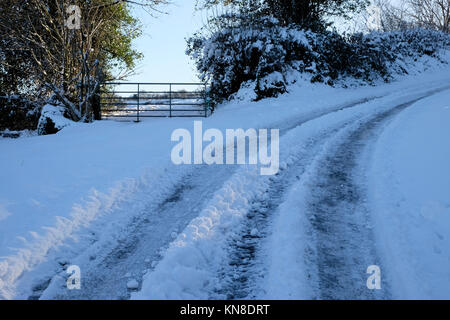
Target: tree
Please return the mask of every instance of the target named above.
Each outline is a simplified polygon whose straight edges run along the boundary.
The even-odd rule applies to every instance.
[[[409,13],[415,24],[420,27],[433,29],[448,33],[450,33],[450,0],[407,0],[409,7]]]
[[[367,0],[198,0],[198,8],[210,8],[214,6],[221,6],[225,8],[232,8],[245,14],[254,14],[266,16],[271,16],[277,19],[281,25],[288,25],[292,24],[313,30],[322,29],[330,24],[325,19],[334,16],[339,16],[348,18],[350,13],[356,12],[366,7],[370,1]]]
[[[381,31],[393,31],[419,28],[428,29],[450,33],[450,0],[403,0],[394,4],[388,0],[375,0],[374,5],[379,8],[381,16]]]
[[[0,4],[0,38],[0,55],[4,58],[0,69],[0,90],[4,94],[21,93],[37,99],[55,94],[65,106],[73,119],[89,121],[92,117],[93,111],[91,105],[102,78],[107,79],[123,78],[132,72],[136,62],[141,58],[141,54],[132,48],[132,40],[140,35],[140,23],[129,14],[131,3],[155,9],[156,5],[166,2],[162,0],[142,0],[138,1],[116,0],[3,0]],[[79,25],[73,28],[71,19],[78,20]]]

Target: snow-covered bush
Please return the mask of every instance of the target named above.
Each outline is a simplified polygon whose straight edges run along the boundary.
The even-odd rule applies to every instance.
[[[350,44],[352,49],[355,53],[352,58],[355,62],[349,64],[350,68],[349,75],[356,78],[360,78],[371,82],[381,77],[388,82],[394,75],[408,73],[408,68],[415,64],[421,56],[429,56],[441,62],[446,62],[441,60],[440,54],[442,49],[450,50],[450,35],[432,30],[418,29],[407,30],[391,32],[374,32],[366,35],[360,34],[348,35],[347,40]],[[358,73],[359,69],[365,70],[363,74]]]
[[[68,119],[69,115],[67,114],[67,110],[62,106],[58,105],[46,104],[42,109],[41,114],[37,128],[38,134],[41,135],[54,134],[58,132],[65,127],[70,125],[74,122]]]
[[[227,99],[242,88],[252,87],[255,93],[255,100],[278,95],[287,91],[289,80],[288,73],[295,71],[303,73],[313,82],[322,82],[332,85],[344,79],[353,78],[368,84],[380,79],[388,82],[394,74],[407,73],[405,66],[414,62],[424,54],[439,59],[439,49],[450,47],[450,35],[434,31],[418,29],[386,33],[379,33],[343,35],[330,31],[313,32],[301,29],[294,25],[285,27],[279,24],[276,19],[268,17],[252,17],[235,14],[227,14],[215,19],[212,23],[216,28],[206,33],[204,29],[189,39],[187,53],[194,60],[201,79],[210,83],[211,100],[217,103]]]
[[[262,18],[258,21],[235,14],[229,14],[215,21],[219,29],[206,37],[201,32],[196,34],[188,40],[187,54],[194,59],[202,80],[210,82],[211,88],[211,94],[213,101],[218,102],[239,90],[242,84],[250,80],[256,80],[256,86],[255,90],[258,98],[275,95],[286,91],[285,73],[291,62],[293,52],[297,54],[308,51],[309,44],[303,32],[280,26],[275,18]]]

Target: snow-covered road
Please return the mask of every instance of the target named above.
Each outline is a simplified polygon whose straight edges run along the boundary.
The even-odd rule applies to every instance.
[[[38,238],[48,246],[38,258],[26,251],[0,262],[0,295],[7,298],[55,299],[283,299],[331,299],[358,298],[379,299],[409,297],[412,289],[393,280],[399,273],[399,264],[392,263],[393,256],[402,255],[413,260],[418,256],[405,254],[410,250],[405,239],[391,251],[390,245],[399,222],[396,218],[388,228],[389,216],[383,215],[378,210],[387,211],[388,203],[372,197],[388,187],[388,180],[375,178],[390,165],[380,161],[388,153],[378,145],[387,146],[392,136],[383,133],[409,108],[427,107],[426,101],[438,96],[432,103],[444,109],[449,97],[448,76],[444,74],[427,82],[375,88],[347,97],[344,91],[308,109],[295,109],[296,99],[286,100],[293,111],[283,118],[270,110],[283,99],[265,101],[268,107],[258,112],[255,104],[253,118],[245,118],[240,121],[256,127],[280,128],[280,172],[274,176],[261,176],[255,166],[200,165],[196,166],[152,165],[154,173],[142,181],[130,182],[131,186],[118,202],[107,200],[105,212],[98,216],[83,215],[92,220],[81,229],[74,225],[64,238],[57,232],[53,238]],[[82,272],[82,290],[67,290],[65,269],[70,265],[78,265]],[[382,290],[368,290],[366,268],[371,265],[381,266],[382,274]],[[443,253],[437,259],[443,267],[438,270],[422,263],[420,267],[424,273],[436,271],[436,276],[447,279],[443,268],[450,265]],[[209,127],[226,127],[237,120],[232,118],[242,110],[229,111],[230,121],[214,122],[220,115],[205,124]],[[450,240],[437,229],[440,239],[433,251],[443,251]],[[188,122],[180,122],[165,128],[167,132]],[[425,291],[434,289],[428,287],[420,292],[422,297],[433,296]],[[383,201],[391,203],[399,199],[382,196]],[[100,197],[92,199],[101,207],[105,205]],[[448,211],[446,205],[444,196],[438,204]],[[429,223],[443,223],[448,227],[448,218]],[[159,153],[167,152],[166,147],[155,146]],[[439,298],[450,293],[441,287]],[[432,274],[423,279],[439,282]],[[417,254],[424,254],[428,248],[423,245]],[[74,223],[61,217],[59,223]],[[52,241],[62,246],[55,250]],[[145,129],[134,129],[138,133],[143,134]],[[318,92],[307,98],[313,101]],[[389,238],[383,240],[385,229]],[[423,237],[434,235],[424,232]]]
[[[381,128],[398,113],[420,100],[442,90],[438,89],[416,94],[415,98],[405,97],[367,99],[339,107],[339,111],[328,112],[303,120],[283,131],[281,145],[292,145],[283,153],[281,173],[272,178],[260,177],[250,168],[241,168],[237,171],[227,166],[198,166],[157,209],[150,210],[133,222],[136,226],[110,252],[99,252],[92,263],[81,263],[85,289],[66,292],[65,277],[56,277],[41,297],[45,299],[63,298],[106,299],[128,298],[127,284],[131,287],[135,279],[142,291],[133,294],[133,298],[189,298],[226,299],[259,298],[384,299],[391,297],[390,284],[382,280],[382,290],[369,290],[366,285],[368,265],[377,265],[385,269],[375,245],[370,210],[366,205],[365,183],[356,175],[359,157],[365,145],[377,137]],[[231,206],[235,203],[238,217],[226,230],[214,231],[214,221],[209,220],[212,208],[215,215],[226,215],[226,210],[221,210],[225,202]],[[303,220],[299,230],[273,230],[275,219],[286,219],[277,210],[290,210]],[[286,208],[286,195],[297,184],[307,185],[306,195],[299,205]],[[305,273],[296,277],[282,273],[284,268],[271,266],[268,261],[289,263]],[[280,234],[297,234],[303,230],[305,239],[279,241]],[[187,233],[178,234],[189,225],[192,229],[197,227],[192,239],[182,239]],[[287,247],[293,247],[290,257],[272,257]],[[290,287],[298,287],[291,292],[279,286],[279,281],[290,281]],[[173,257],[163,251],[172,241]],[[276,279],[269,287],[265,280],[285,276],[284,280]],[[209,237],[216,232],[222,233],[217,242]],[[221,216],[217,222],[219,230],[225,227]],[[205,234],[199,230],[207,220],[208,224]],[[236,198],[226,196],[239,194],[241,198],[236,205]],[[202,210],[203,219],[192,221]],[[256,192],[238,190],[243,187]],[[206,203],[216,193],[215,200]],[[276,248],[271,241],[279,242]],[[306,135],[308,126],[312,132]],[[254,182],[242,183],[242,179]],[[199,246],[201,239],[206,242]],[[189,240],[193,242],[190,249]]]
[[[239,215],[240,220],[223,231],[221,221],[209,221],[205,231],[197,231],[204,224],[204,220],[192,222],[192,228],[197,228],[195,237],[185,240],[185,234],[172,245],[163,259],[152,272],[145,276],[143,289],[132,298],[174,299],[187,298],[207,299],[214,298],[238,299],[243,298],[287,298],[354,299],[369,298],[384,299],[393,297],[388,281],[382,281],[382,290],[369,290],[366,285],[368,266],[377,265],[384,271],[384,264],[379,255],[372,230],[373,224],[366,202],[368,195],[365,190],[366,184],[358,173],[360,155],[365,146],[372,143],[381,129],[398,113],[422,99],[448,88],[440,89],[393,98],[387,97],[360,104],[310,120],[290,131],[282,139],[281,145],[290,146],[285,148],[283,171],[275,177],[267,179],[250,174],[248,187],[256,192],[249,195],[245,208]],[[241,172],[236,172],[236,179],[245,175]],[[213,217],[204,211],[206,217]]]
[[[84,284],[82,290],[67,291],[66,284],[66,276],[63,271],[60,276],[54,277],[50,283],[47,279],[38,282],[33,293],[29,298],[54,299],[113,299],[128,298],[130,292],[126,284],[136,281],[140,284],[143,275],[151,271],[160,259],[164,251],[168,246],[204,208],[207,200],[211,199],[214,195],[233,174],[240,179],[240,173],[235,173],[236,166],[204,166],[194,167],[192,171],[186,174],[176,188],[159,203],[151,203],[143,209],[141,214],[135,217],[120,238],[114,241],[114,245],[105,244],[87,251],[70,263],[82,266]],[[260,199],[253,199],[255,203],[250,210],[260,225],[266,223],[260,208],[265,205],[273,209],[277,207],[276,199],[281,200],[281,194],[279,188],[287,188],[291,183],[287,178],[287,174],[283,173],[269,183],[269,194]],[[328,109],[317,114],[309,115],[299,120],[295,124],[289,123],[282,129],[282,133],[288,132],[293,128],[329,113]],[[343,110],[374,99],[366,98],[336,107],[333,112],[337,110]],[[236,264],[242,263],[241,256],[236,256]],[[245,292],[245,284],[239,283],[240,290]],[[229,298],[236,298],[240,295],[229,293]],[[313,144],[309,144],[308,152],[313,151]],[[252,232],[254,228],[249,228],[248,233]],[[230,275],[223,270],[225,277]]]

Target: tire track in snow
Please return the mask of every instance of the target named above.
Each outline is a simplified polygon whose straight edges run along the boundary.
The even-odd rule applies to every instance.
[[[217,275],[221,279],[222,287],[212,294],[212,298],[239,299],[254,299],[262,294],[258,284],[265,276],[265,268],[262,264],[261,258],[257,257],[263,239],[265,239],[270,231],[271,217],[274,212],[284,200],[285,193],[291,187],[294,182],[298,180],[308,164],[324,142],[340,129],[334,128],[310,141],[306,147],[308,153],[297,155],[297,159],[292,166],[281,168],[280,172],[272,178],[264,196],[259,199],[255,199],[239,234],[230,240],[229,247],[229,260]],[[327,112],[321,112],[289,124],[281,131],[285,133],[310,121],[318,119],[329,114],[361,105],[382,97],[372,97],[358,100]]]
[[[306,155],[297,157],[297,161],[291,166],[281,169],[280,173],[271,178],[267,189],[263,197],[254,200],[251,208],[248,213],[240,233],[229,241],[229,260],[219,273],[218,277],[221,278],[222,286],[215,294],[226,299],[252,299],[257,298],[260,294],[260,289],[258,284],[265,276],[265,268],[262,260],[259,256],[262,242],[268,235],[270,231],[272,214],[276,211],[280,204],[284,201],[285,193],[300,176],[309,159]],[[322,137],[311,141],[307,146],[312,155],[320,145],[318,141],[326,138]]]
[[[316,182],[311,186],[309,204],[309,219],[315,235],[316,247],[315,260],[318,272],[318,295],[320,299],[390,299],[389,286],[382,276],[382,290],[369,290],[366,286],[368,275],[366,271],[369,265],[379,265],[383,273],[383,263],[376,252],[369,211],[365,206],[366,195],[358,175],[356,173],[361,153],[368,142],[376,138],[377,130],[381,130],[385,124],[403,110],[416,102],[441,90],[436,90],[424,96],[396,106],[366,121],[362,121],[357,129],[349,132],[343,142],[331,150],[320,164],[316,175]]]
[[[127,288],[128,281],[136,280],[140,287],[143,275],[152,270],[154,265],[161,259],[161,253],[200,211],[206,201],[222,184],[236,168],[228,166],[199,166],[186,176],[182,180],[166,198],[158,204],[149,204],[148,208],[141,214],[134,218],[126,233],[122,235],[115,246],[107,248],[105,252],[97,252],[94,257],[80,265],[82,272],[82,289],[69,291],[65,285],[67,276],[63,270],[50,281],[45,280],[45,286],[37,285],[30,299],[71,299],[75,300],[84,299],[128,299],[132,291]]]

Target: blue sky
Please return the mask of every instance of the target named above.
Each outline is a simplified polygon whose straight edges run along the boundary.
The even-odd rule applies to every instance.
[[[195,0],[172,0],[172,4],[160,8],[168,14],[157,14],[156,18],[151,16],[142,9],[136,8],[133,14],[140,19],[144,26],[143,35],[134,42],[135,48],[144,54],[144,58],[137,68],[137,74],[129,78],[128,81],[137,82],[199,82],[193,64],[185,54],[186,44],[185,38],[189,36],[199,29],[200,29],[203,23],[202,14],[194,11]]]

